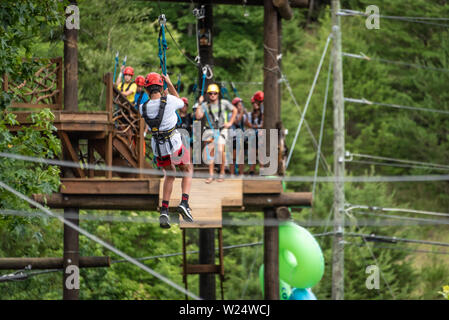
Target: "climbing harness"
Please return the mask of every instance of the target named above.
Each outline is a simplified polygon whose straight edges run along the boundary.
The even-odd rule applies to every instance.
[[[142,110],[142,116],[149,127],[152,135],[155,140],[156,147],[159,157],[162,157],[160,147],[160,145],[164,144],[168,141],[171,150],[174,149],[170,138],[175,134],[176,130],[176,126],[168,130],[164,131],[160,131],[159,129],[163,119],[166,105],[167,103],[167,97],[163,96],[160,99],[160,104],[158,113],[155,118],[149,118],[147,114],[147,107],[148,101],[143,105]]]

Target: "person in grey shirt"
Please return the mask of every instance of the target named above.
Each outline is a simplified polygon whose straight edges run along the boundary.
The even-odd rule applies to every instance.
[[[214,158],[209,163],[209,176],[205,182],[210,183],[213,181],[214,177],[215,149],[215,143],[218,147],[218,152],[221,156],[220,171],[217,182],[222,182],[223,180],[225,169],[225,145],[228,138],[228,129],[232,126],[237,114],[237,109],[228,100],[219,98],[219,87],[215,84],[210,84],[206,90],[208,99],[206,102],[203,96],[200,96],[198,102],[193,108],[195,110],[195,117],[199,120],[206,116],[206,128],[212,130],[206,130],[202,139],[208,143],[205,150],[207,154]],[[230,119],[228,122],[225,116],[226,111],[233,112]]]

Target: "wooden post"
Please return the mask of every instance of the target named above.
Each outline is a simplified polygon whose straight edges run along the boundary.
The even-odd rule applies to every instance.
[[[268,133],[270,129],[275,129],[280,120],[279,99],[279,91],[278,78],[279,74],[277,58],[279,48],[278,33],[278,13],[273,5],[272,0],[264,0],[264,94],[264,128]],[[270,226],[266,225],[264,229],[264,287],[265,299],[272,300],[279,300],[279,247],[278,226]],[[276,215],[273,207],[264,208],[264,219],[275,219]],[[267,150],[270,150],[270,139],[266,140]]]
[[[291,20],[293,16],[293,12],[289,4],[288,0],[272,0],[274,6],[278,8],[277,9],[282,18],[287,20]]]
[[[279,230],[278,226],[274,226],[269,224],[264,226],[264,292],[266,300],[279,300]],[[276,213],[273,207],[264,209],[264,217],[265,221],[274,221],[276,218]]]
[[[144,150],[145,142],[144,136],[145,128],[145,121],[143,117],[139,114],[139,130],[138,135],[139,133],[138,142],[138,165],[139,169],[143,169],[144,168],[145,156],[145,148]],[[139,178],[143,178],[143,173],[141,172],[140,171],[138,176]]]
[[[113,119],[113,75],[109,71],[104,77],[104,81],[106,88],[106,110],[108,113],[108,119],[111,123]],[[113,150],[112,143],[112,130],[107,133],[105,144],[105,160],[106,166],[112,166],[113,154],[112,155]],[[108,169],[105,173],[106,178],[112,178],[112,171]]]
[[[212,69],[213,63],[213,11],[212,0],[201,0],[198,5],[200,9],[203,4],[205,7],[205,18],[198,21],[198,28],[199,34],[197,37],[202,36],[202,38],[198,39],[199,43],[200,59],[201,66],[209,65]],[[215,234],[214,229],[206,228],[204,229],[199,229],[199,264],[215,264]],[[200,297],[206,300],[216,300],[216,283],[215,274],[199,274],[199,293]],[[201,91],[202,79],[202,72],[200,67],[199,74],[199,79],[200,89]],[[206,79],[204,94],[209,83],[213,81],[212,79]]]
[[[78,33],[77,29],[67,29],[65,26],[64,31],[64,110],[75,112],[78,110],[78,51],[77,47]],[[79,268],[79,235],[77,231],[64,224],[64,242],[63,265],[63,300],[78,300],[79,296],[79,282],[74,286],[67,286],[68,282],[70,282],[74,272]],[[66,208],[64,212],[65,219],[78,226],[79,222],[78,216],[79,212],[79,208]],[[74,175],[70,169],[63,169],[63,173],[66,178]],[[75,0],[71,0],[70,5],[77,5]],[[77,148],[78,142],[77,140],[74,147]],[[73,214],[76,218],[69,219]],[[74,280],[79,279],[79,276]]]
[[[63,61],[61,57],[58,57],[56,61],[58,70],[57,73],[57,84],[58,96],[57,94],[56,104],[58,105],[58,109],[61,110],[62,109],[63,99],[63,65],[64,67]]]
[[[337,14],[340,8],[340,0],[332,0],[332,22],[333,26],[332,30],[333,40],[332,56],[333,66],[333,80],[334,84],[333,88],[334,124],[334,173],[337,180],[334,184],[334,229],[335,235],[333,239],[332,280],[332,299],[339,300],[344,300],[344,241],[343,235],[344,217],[344,211],[343,213],[345,199],[344,194],[344,182],[338,180],[344,177],[345,173],[344,152],[345,154],[344,103],[343,80],[341,45],[340,19]]]

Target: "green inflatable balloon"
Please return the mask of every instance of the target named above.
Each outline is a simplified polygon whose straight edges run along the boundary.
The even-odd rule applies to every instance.
[[[280,291],[280,300],[289,300],[289,296],[290,297],[292,292],[292,288],[289,284],[284,281],[280,279],[279,289]],[[262,295],[264,295],[264,266],[263,263],[259,269],[259,278],[261,286]]]
[[[320,247],[313,236],[305,229],[292,222],[288,222],[279,226],[279,278],[292,287],[304,289],[312,287],[320,281],[324,272],[324,258]]]

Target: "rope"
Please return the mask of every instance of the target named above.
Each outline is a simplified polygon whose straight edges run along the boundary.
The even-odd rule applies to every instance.
[[[74,224],[60,215],[55,214],[40,204],[0,181],[0,187],[6,190],[32,205],[48,215],[48,216],[56,218],[66,225],[70,227],[91,240],[101,245],[107,249],[122,257],[135,265],[141,269],[151,274],[164,282],[175,289],[197,300],[201,300],[196,295],[186,290],[182,287],[148,267],[139,262],[116,248],[92,234]]]
[[[344,102],[349,102],[367,105],[376,105],[394,108],[421,111],[422,111],[445,114],[449,114],[449,111],[438,109],[425,108],[419,107],[415,107],[402,105],[383,103],[377,102],[373,102],[363,98],[364,99],[344,98]]]
[[[304,121],[305,116],[315,87],[323,62],[326,55],[329,44],[332,37],[329,35],[326,42],[325,47],[322,54],[319,65],[316,72],[306,103],[305,107],[302,114],[294,139],[290,149],[286,164],[286,170],[288,167],[291,159],[296,143],[300,130]]]

